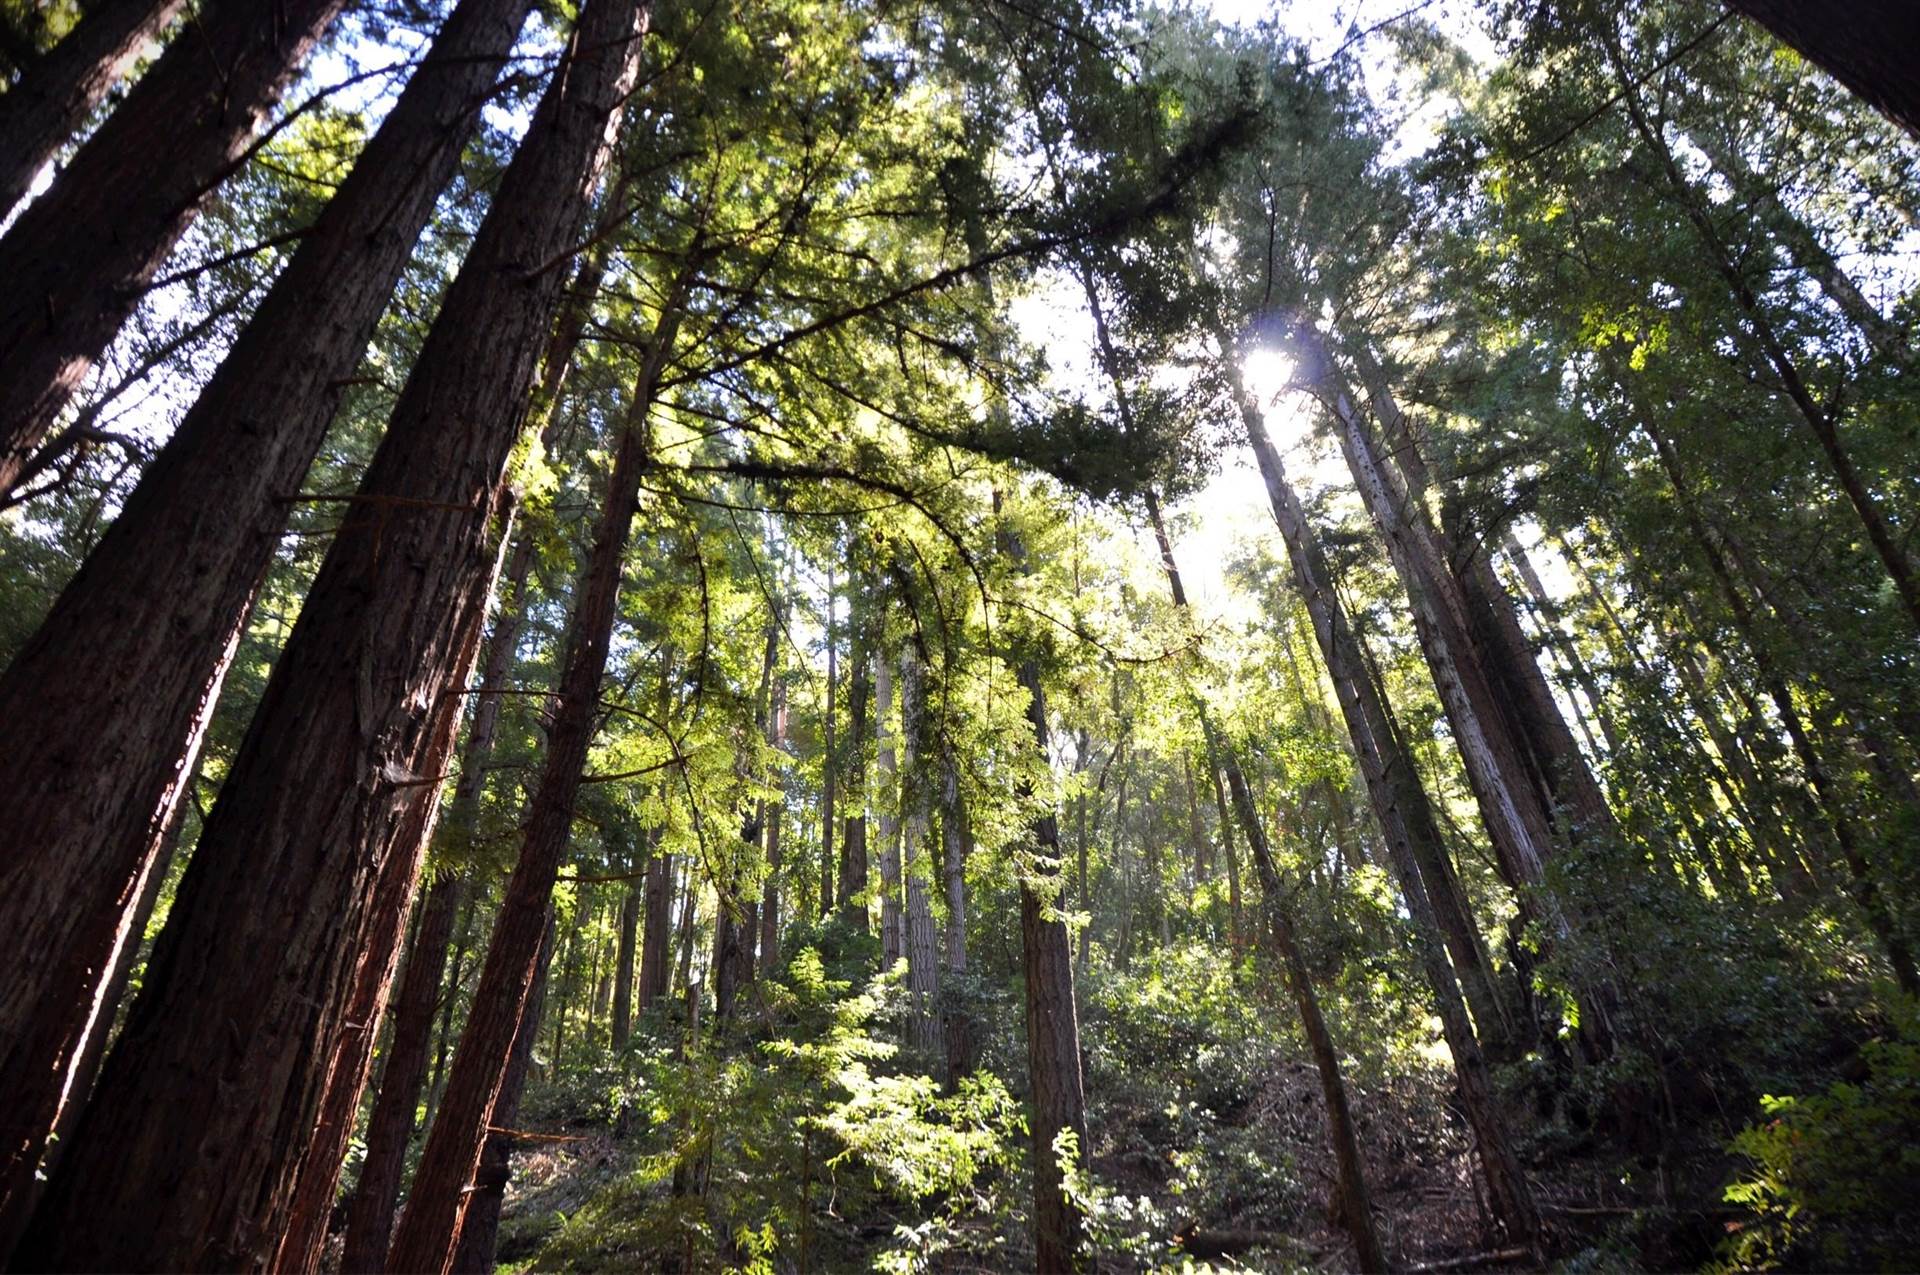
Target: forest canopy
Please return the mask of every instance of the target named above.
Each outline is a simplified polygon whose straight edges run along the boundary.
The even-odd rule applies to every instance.
[[[0,782],[0,1269],[26,1271],[1900,1270],[1920,1251],[1920,775],[1920,12],[1897,0],[1272,0],[0,0]]]

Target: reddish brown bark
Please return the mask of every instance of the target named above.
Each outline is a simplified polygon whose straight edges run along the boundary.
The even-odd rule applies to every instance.
[[[505,1133],[488,1133],[463,1220],[452,1270],[455,1275],[491,1275],[495,1270],[499,1225],[507,1186],[510,1180],[513,1139]],[[533,1048],[542,1020],[554,941],[554,921],[550,910],[534,983],[516,1031],[495,1114],[497,1125],[502,1129],[517,1127],[518,1106],[531,1069]]]
[[[11,726],[0,752],[0,781],[10,795],[6,835],[21,851],[0,861],[0,923],[19,939],[19,957],[0,991],[0,1088],[9,1093],[0,1161],[0,1199],[11,1196],[51,1121],[67,1059],[90,1020],[114,1011],[96,978],[131,934],[126,904],[150,875],[154,844],[177,804],[249,607],[287,521],[288,502],[320,444],[345,379],[351,374],[525,16],[529,0],[469,0],[448,21],[433,49],[441,63],[418,72],[320,220],[83,568],[0,680],[0,714]]]
[[[26,195],[37,173],[76,132],[133,64],[146,44],[157,37],[184,6],[186,0],[109,0],[92,6],[73,30],[22,74],[0,97],[0,218]]]
[[[389,1256],[389,1269],[428,1272],[450,1270],[488,1130],[495,1125],[513,1046],[535,978],[554,884],[568,843],[575,802],[600,716],[599,694],[612,637],[626,547],[646,461],[647,421],[655,383],[671,352],[678,320],[677,295],[655,330],[616,449],[613,467],[569,626],[561,679],[551,709],[541,780],[530,803],[520,856],[508,885],[452,1071]],[[618,41],[623,17],[629,24],[645,13],[638,5],[602,2],[587,9],[577,38],[585,49],[595,40]],[[630,81],[632,63],[620,77]]]
[[[495,574],[507,461],[525,419],[537,351],[558,304],[564,276],[553,268],[578,237],[616,108],[632,83],[640,41],[640,8],[606,0],[588,7],[569,60],[545,98],[427,338],[354,504],[321,568],[208,823],[143,992],[30,1235],[30,1264],[44,1268],[251,1267],[271,1261],[299,1161],[323,1110],[330,1079],[363,1072],[369,1017],[353,1013],[385,931],[390,954],[400,928],[383,885],[414,878]]]
[[[674,871],[672,859],[656,834],[645,880],[645,906],[639,987],[639,1008],[642,1013],[668,993],[671,975],[672,900]]]
[[[104,351],[203,201],[240,162],[252,138],[314,44],[346,5],[346,0],[222,0],[186,27],[123,104],[85,144],[51,191],[28,206],[0,243],[0,278],[9,282],[0,299],[0,492],[7,492],[94,360]]]
[[[340,1264],[343,1272],[379,1270],[385,1257],[409,1141],[427,1069],[433,1020],[461,894],[459,878],[446,873],[432,886],[423,905],[421,922],[412,944],[391,1013],[393,1028],[383,1067],[380,1090],[365,1133],[366,1154],[347,1214],[345,1246]]]

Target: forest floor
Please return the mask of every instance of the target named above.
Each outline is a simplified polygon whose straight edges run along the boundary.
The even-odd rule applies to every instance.
[[[1142,1270],[1191,1260],[1193,1269],[1303,1271],[1352,1270],[1352,1246],[1324,1209],[1333,1180],[1314,1072],[1303,1063],[1288,1061],[1271,1070],[1248,1102],[1219,1126],[1220,1147],[1182,1146],[1162,1116],[1115,1095],[1096,1124],[1094,1169],[1101,1185],[1120,1195],[1144,1200],[1158,1232],[1139,1251],[1106,1259],[1105,1270]],[[1436,1073],[1402,1077],[1358,1095],[1365,1111],[1361,1131],[1380,1231],[1396,1270],[1430,1274],[1530,1269],[1527,1254],[1495,1240],[1465,1134]],[[1697,1248],[1713,1219],[1665,1210],[1645,1190],[1623,1184],[1622,1166],[1575,1154],[1546,1169],[1536,1162],[1530,1173],[1545,1220],[1554,1269],[1587,1273],[1694,1267],[1707,1255]],[[574,1216],[635,1172],[644,1139],[617,1139],[604,1127],[565,1118],[547,1121],[551,1141],[530,1141],[516,1151],[497,1252],[502,1270],[580,1269],[577,1238],[563,1267],[541,1250]],[[1209,1190],[1185,1200],[1175,1167],[1187,1155],[1229,1159],[1249,1145],[1290,1166],[1298,1191]],[[584,1269],[631,1269],[612,1249]],[[936,1261],[933,1269],[990,1270],[963,1260]]]

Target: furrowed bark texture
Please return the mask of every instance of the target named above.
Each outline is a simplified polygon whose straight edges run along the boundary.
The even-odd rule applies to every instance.
[[[49,192],[29,206],[0,243],[0,278],[9,282],[0,299],[0,493],[9,490],[91,365],[101,355],[205,199],[242,160],[254,135],[315,43],[344,8],[348,0],[220,0],[181,32],[160,60],[88,142]]]
[[[343,1272],[379,1270],[386,1253],[409,1142],[429,1059],[432,1025],[462,891],[459,877],[447,873],[434,883],[424,901],[421,922],[410,949],[392,1009],[393,1030],[384,1061],[380,1089],[365,1133],[366,1155],[347,1213],[345,1245],[340,1265]]]
[[[293,1166],[311,1136],[329,1075],[349,1075],[345,1053],[366,1054],[367,1031],[354,1029],[355,961],[394,920],[377,912],[384,878],[413,879],[433,808],[498,562],[492,549],[510,455],[526,417],[535,358],[558,304],[564,275],[554,268],[579,235],[615,111],[634,79],[644,10],[635,3],[592,3],[427,338],[358,496],[317,577],[206,828],[143,994],[35,1224],[34,1264],[47,1268],[250,1267],[270,1261]]]
[[[76,133],[130,68],[148,42],[158,37],[185,5],[185,0],[110,0],[93,6],[73,30],[34,64],[0,98],[0,218],[24,197],[38,172]]]
[[[179,802],[246,616],[286,524],[289,507],[362,351],[530,7],[529,0],[467,0],[443,28],[429,65],[416,74],[341,189],[109,530],[0,681],[0,716],[10,727],[0,751],[0,790],[6,791],[5,837],[15,851],[0,859],[0,927],[18,938],[18,958],[0,988],[0,1088],[8,1094],[0,1159],[0,1198],[11,1199],[51,1123],[67,1058],[91,1021],[114,1011],[109,997],[84,1014],[117,950],[132,939],[126,906],[152,872],[153,848]],[[381,515],[379,506],[349,507],[348,522]]]
[[[615,624],[622,569],[647,457],[647,421],[654,385],[672,347],[677,318],[671,310],[656,327],[617,446],[608,488],[578,589],[557,696],[552,705],[542,777],[530,803],[521,854],[509,883],[443,1100],[423,1152],[410,1198],[394,1239],[388,1267],[403,1271],[447,1271],[455,1258],[463,1217],[489,1128],[494,1127],[514,1043],[536,976],[554,885],[568,845],[575,804],[590,746],[600,720],[600,691]],[[592,24],[592,17],[634,15],[634,6],[603,6],[598,15],[590,8],[580,39],[619,37]],[[620,79],[631,83],[632,60]]]
[[[503,1198],[510,1180],[513,1139],[505,1133],[488,1133],[463,1220],[452,1270],[455,1275],[494,1275]],[[495,1119],[502,1129],[516,1126],[519,1103],[531,1069],[533,1048],[542,1020],[549,977],[555,925],[551,910],[539,955],[536,977],[520,1019],[495,1110]]]

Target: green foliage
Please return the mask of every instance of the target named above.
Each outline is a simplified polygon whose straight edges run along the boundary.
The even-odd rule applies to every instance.
[[[1769,1096],[1761,1100],[1765,1119],[1746,1128],[1733,1141],[1731,1150],[1747,1159],[1750,1167],[1724,1192],[1727,1202],[1741,1207],[1744,1220],[1731,1224],[1721,1251],[1728,1270],[1823,1269],[1892,1271],[1908,1269],[1920,1244],[1920,1217],[1914,1212],[1912,1192],[1920,1176],[1920,1014],[1909,1001],[1896,1012],[1892,1034],[1865,1044],[1859,1052],[1864,1075],[1856,1081],[1838,1081],[1807,1097]]]

